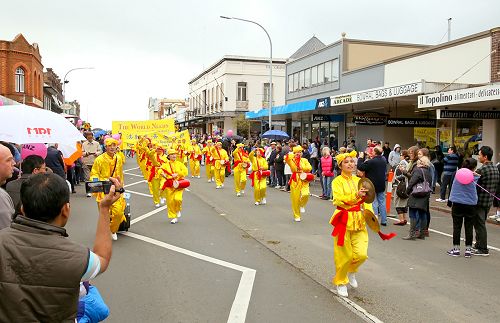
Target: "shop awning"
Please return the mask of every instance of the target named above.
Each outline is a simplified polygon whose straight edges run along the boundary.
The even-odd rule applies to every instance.
[[[289,114],[299,112],[315,110],[317,101],[316,98],[312,100],[305,101],[284,105],[280,106],[276,106],[272,108],[272,115],[278,115]],[[260,109],[262,110],[247,112],[245,114],[245,119],[253,119],[268,116],[268,109]]]

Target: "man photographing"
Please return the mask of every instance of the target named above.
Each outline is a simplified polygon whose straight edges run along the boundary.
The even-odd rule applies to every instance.
[[[110,178],[113,184],[109,193],[99,203],[99,215],[93,251],[70,240],[64,228],[71,214],[69,199],[70,193],[66,182],[60,176],[53,174],[37,174],[29,177],[21,186],[22,215],[15,216],[10,227],[0,231],[0,294],[2,298],[0,305],[0,322],[74,322],[76,316],[79,297],[79,283],[93,278],[106,270],[109,264],[112,251],[111,236],[109,228],[109,211],[114,202],[122,196],[114,191],[122,187],[118,179]]]

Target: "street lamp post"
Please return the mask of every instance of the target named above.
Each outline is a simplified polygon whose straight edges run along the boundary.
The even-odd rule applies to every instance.
[[[230,19],[242,21],[254,24],[260,27],[266,34],[269,40],[270,48],[270,59],[269,57],[270,66],[269,81],[270,79],[269,86],[269,112],[268,116],[269,120],[269,130],[273,129],[272,128],[271,121],[272,123],[272,92],[273,94],[272,85],[273,85],[272,80],[272,71],[273,67],[272,62],[272,42],[269,34],[265,28],[257,22],[245,19],[234,17],[220,16],[220,18],[225,19],[232,20]]]
[[[94,69],[94,67],[77,67],[79,68],[74,68],[69,70],[65,75],[63,81],[63,106],[65,103],[65,97],[66,93],[65,89],[66,83],[70,82],[65,80],[67,79],[66,78],[69,73],[76,70],[89,69]]]

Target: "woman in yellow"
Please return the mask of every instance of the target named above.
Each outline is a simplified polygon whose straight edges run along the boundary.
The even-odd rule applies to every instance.
[[[190,165],[191,177],[193,178],[195,177],[200,178],[200,161],[202,157],[202,152],[199,146],[196,141],[196,139],[192,139],[191,141],[192,147],[189,153],[189,157],[190,159],[189,163]]]
[[[225,149],[222,148],[222,142],[218,141],[215,146],[212,150],[211,155],[215,163],[213,169],[215,177],[216,185],[216,189],[220,189],[224,186],[225,174],[226,163],[230,162],[229,161],[229,157]]]
[[[154,143],[155,149],[149,150],[148,155],[149,159],[151,162],[151,168],[149,172],[148,182],[150,183],[154,203],[157,208],[161,206],[159,205],[165,204],[166,198],[165,192],[160,190],[164,180],[160,174],[160,169],[162,164],[166,162],[166,158],[164,154],[164,150],[158,143]]]
[[[252,174],[251,172],[252,185],[254,188],[254,195],[255,205],[263,204],[262,205],[267,204],[266,198],[267,178],[264,176],[262,176],[262,171],[268,170],[268,163],[264,157],[264,149],[260,148],[257,148],[249,154],[249,158],[252,165]]]
[[[105,141],[105,146],[106,152],[98,156],[95,160],[89,176],[91,181],[108,181],[110,177],[113,177],[121,179],[119,174],[123,174],[123,161],[115,153],[118,142],[112,138],[107,138]],[[110,232],[111,230],[113,240],[117,240],[117,232],[121,222],[125,220],[124,212],[126,204],[122,194],[119,199],[110,207]],[[94,193],[98,205],[105,195],[102,193]]]
[[[234,163],[233,167],[234,171],[234,182],[236,195],[239,197],[244,194],[244,190],[246,186],[247,178],[247,170],[249,163],[249,158],[247,153],[244,149],[244,143],[238,143],[235,150],[233,152],[233,157]]]
[[[177,160],[177,151],[173,149],[168,149],[167,154],[167,161],[161,166],[160,170],[161,176],[165,179],[165,183],[163,184],[162,189],[166,193],[166,197],[168,210],[168,216],[171,220],[171,223],[174,224],[178,222],[178,218],[181,216],[183,188],[174,188],[174,181],[182,180],[188,173],[187,167],[182,162]]]
[[[202,152],[205,156],[206,173],[208,180],[209,183],[214,181],[213,166],[213,160],[212,153],[213,143],[210,139],[206,141],[207,145],[203,148]]]
[[[294,219],[297,223],[301,221],[300,213],[305,213],[305,207],[308,201],[310,192],[309,189],[309,182],[300,179],[301,173],[307,173],[311,172],[312,168],[311,164],[305,158],[301,158],[303,149],[300,145],[293,147],[293,153],[289,153],[285,158],[286,163],[288,164],[292,172],[292,175],[290,179],[290,195]]]

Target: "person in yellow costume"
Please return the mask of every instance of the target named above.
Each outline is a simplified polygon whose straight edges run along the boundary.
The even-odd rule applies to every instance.
[[[136,153],[136,159],[145,180],[147,180],[147,176],[146,167],[147,159],[148,145],[150,142],[149,138],[145,137],[140,137],[136,143],[135,147]]]
[[[187,154],[185,142],[183,143],[181,139],[178,139],[177,144],[177,149],[178,157],[177,155],[178,160],[184,164],[187,168],[187,163],[188,159],[187,158]]]
[[[162,164],[166,162],[166,157],[164,154],[164,149],[158,143],[154,143],[155,149],[150,149],[148,153],[149,160],[150,160],[152,165],[149,173],[148,182],[150,183],[152,192],[154,206],[158,208],[166,202],[166,196],[164,191],[161,191],[161,185],[163,184],[164,180],[160,173],[160,169]]]
[[[285,158],[285,161],[289,166],[292,172],[289,184],[290,184],[290,195],[294,219],[297,223],[301,221],[300,213],[305,213],[305,207],[309,199],[310,190],[309,189],[309,182],[301,180],[300,176],[303,173],[311,173],[312,167],[308,160],[302,157],[303,148],[298,145],[293,148],[293,153],[289,153]]]
[[[206,141],[207,145],[203,148],[202,152],[205,156],[206,176],[207,174],[208,181],[209,183],[214,181],[214,175],[213,171],[214,171],[213,167],[214,161],[212,155],[213,142],[210,139]]]
[[[122,165],[124,165],[126,160],[125,156],[123,152],[120,148],[121,144],[121,140],[117,142],[119,143],[118,144],[116,148],[116,156],[122,160]],[[123,166],[121,172],[119,175],[122,186],[125,185],[124,180],[124,173]]]
[[[199,146],[196,141],[196,139],[191,139],[192,147],[190,151],[189,152],[189,162],[190,166],[191,176],[193,178],[195,177],[200,178],[200,161],[202,157],[202,152]]]
[[[243,194],[246,186],[247,178],[247,169],[249,165],[249,158],[247,153],[244,149],[245,144],[241,143],[236,144],[236,148],[233,152],[233,157],[234,163],[233,167],[234,171],[234,183],[236,195],[239,197]]]
[[[89,176],[91,181],[108,181],[110,177],[118,178],[121,182],[122,178],[118,175],[123,173],[123,161],[115,153],[118,141],[112,138],[107,138],[105,141],[105,146],[106,152],[98,156],[95,160]],[[124,211],[126,206],[126,202],[122,195],[110,208],[110,232],[111,230],[113,240],[117,240],[117,232],[120,225],[125,219]],[[99,204],[106,194],[102,193],[94,193],[94,195],[98,204]]]
[[[254,195],[255,205],[263,204],[262,205],[267,204],[266,198],[267,178],[268,177],[262,176],[262,171],[268,170],[268,164],[264,157],[264,149],[260,148],[257,148],[249,154],[249,158],[252,165],[252,174],[251,172],[252,185],[254,188]]]
[[[226,165],[229,161],[229,157],[225,149],[222,148],[222,142],[218,141],[212,149],[211,156],[215,162],[213,168],[215,178],[216,186],[216,190],[224,187]]]
[[[177,151],[173,149],[168,149],[167,154],[167,161],[161,165],[160,172],[161,176],[165,179],[165,181],[162,187],[166,194],[167,205],[168,209],[168,216],[171,220],[171,224],[177,223],[178,219],[181,215],[183,196],[183,189],[173,187],[174,181],[183,180],[188,173],[187,167],[182,162],[177,160]]]

